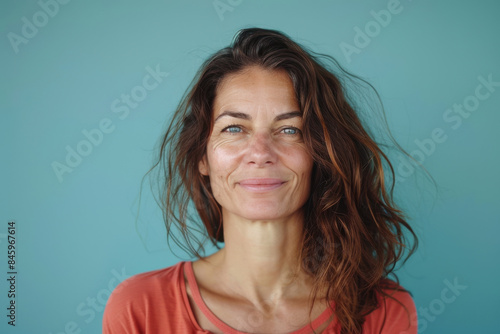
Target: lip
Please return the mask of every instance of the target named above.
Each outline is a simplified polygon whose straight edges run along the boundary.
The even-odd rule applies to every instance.
[[[281,179],[273,178],[249,178],[251,179],[246,179],[238,182],[239,185],[245,189],[251,191],[259,192],[263,192],[273,190],[278,188],[282,186],[286,181]]]

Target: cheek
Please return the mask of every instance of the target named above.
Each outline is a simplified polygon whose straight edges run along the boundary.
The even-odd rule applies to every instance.
[[[292,170],[299,176],[303,178],[309,178],[312,172],[313,163],[312,158],[307,152],[304,148],[290,147],[281,149],[281,155],[286,162],[286,165]]]
[[[241,147],[237,145],[232,145],[228,143],[215,143],[209,146],[207,154],[208,159],[210,166],[213,166],[212,170],[217,174],[226,174],[227,170],[231,170],[231,166],[233,166],[238,162],[238,158],[241,154]]]
[[[221,188],[230,184],[230,179],[232,172],[237,168],[241,150],[234,146],[228,145],[218,145],[214,146],[210,145],[208,149],[207,156],[208,163],[210,167],[210,171],[209,174],[214,195],[220,192]]]

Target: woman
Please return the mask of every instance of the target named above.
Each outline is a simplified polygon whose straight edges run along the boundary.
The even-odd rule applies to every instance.
[[[230,47],[220,50],[204,63],[187,95],[183,99],[163,140],[157,165],[164,187],[161,199],[169,235],[172,224],[177,223],[190,249],[200,259],[181,263],[167,268],[137,275],[120,284],[111,295],[104,314],[103,333],[417,333],[415,306],[409,293],[388,277],[407,249],[412,253],[403,234],[405,229],[416,238],[401,212],[396,209],[386,188],[382,162],[390,162],[364,128],[338,78],[317,58],[282,33],[271,30],[253,28],[240,31]],[[193,227],[188,224],[191,202],[194,206],[212,243],[224,242],[224,248],[207,257],[202,257],[191,245]]]

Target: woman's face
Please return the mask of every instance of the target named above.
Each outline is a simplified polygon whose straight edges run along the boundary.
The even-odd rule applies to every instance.
[[[299,214],[310,193],[310,183],[313,161],[303,141],[302,134],[302,119],[292,83],[286,72],[265,70],[259,67],[250,67],[241,72],[226,76],[217,90],[213,108],[213,127],[207,146],[206,154],[198,166],[201,174],[209,176],[213,195],[222,208],[224,219],[231,215],[251,220],[265,220],[287,218]]]

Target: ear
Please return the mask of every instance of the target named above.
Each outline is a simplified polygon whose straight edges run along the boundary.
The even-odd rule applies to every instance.
[[[208,162],[206,156],[206,154],[204,154],[202,158],[199,162],[198,167],[200,174],[205,175],[203,176],[208,176],[209,174],[209,167]]]

